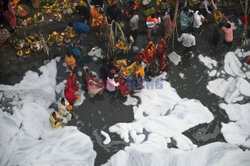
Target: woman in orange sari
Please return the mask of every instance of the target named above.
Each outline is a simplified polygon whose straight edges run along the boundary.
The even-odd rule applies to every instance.
[[[157,54],[156,48],[155,44],[151,41],[150,41],[147,46],[145,50],[145,51],[147,58],[147,62],[150,63],[155,62]]]
[[[160,66],[161,71],[167,71],[169,67],[169,62],[167,58],[167,51],[164,51],[161,57],[159,58]]]
[[[72,71],[76,65],[76,62],[72,54],[68,52],[69,53],[66,53],[65,57],[65,61],[69,71]]]
[[[101,35],[104,33],[102,32],[104,27],[105,27],[106,23],[106,21],[103,8],[102,8],[98,5],[94,6],[96,7],[91,7],[90,10],[90,14],[92,18],[91,25],[91,27],[97,30],[96,35],[100,34]]]
[[[157,47],[157,56],[160,58],[162,56],[163,52],[167,50],[167,46],[166,41],[163,37],[159,42],[159,43]]]

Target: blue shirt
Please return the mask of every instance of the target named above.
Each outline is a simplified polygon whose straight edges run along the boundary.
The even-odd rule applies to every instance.
[[[76,22],[73,24],[74,30],[78,33],[88,33],[90,30],[90,26],[85,24],[81,22]]]

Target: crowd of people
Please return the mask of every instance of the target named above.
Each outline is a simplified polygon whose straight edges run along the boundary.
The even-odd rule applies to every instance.
[[[143,80],[152,78],[158,75],[160,71],[167,71],[169,67],[168,54],[168,48],[167,44],[170,37],[175,29],[174,12],[174,7],[171,6],[162,13],[156,12],[147,16],[145,21],[148,44],[144,49],[139,50],[133,62],[129,65],[127,59],[118,59],[115,57],[105,58],[100,69],[100,77],[88,68],[84,67],[84,57],[81,50],[81,46],[85,42],[85,37],[90,31],[94,31],[97,38],[105,38],[106,28],[114,21],[118,23],[122,29],[130,45],[136,46],[138,41],[137,36],[141,21],[145,19],[139,16],[141,9],[141,4],[134,0],[130,0],[125,6],[125,1],[108,0],[108,7],[104,10],[104,0],[96,0],[91,3],[90,7],[76,7],[77,11],[82,17],[81,21],[68,23],[79,35],[79,41],[70,45],[70,47],[65,56],[65,62],[67,66],[67,70],[68,74],[67,83],[64,89],[64,96],[58,101],[58,112],[52,112],[50,118],[51,125],[56,128],[68,122],[71,118],[71,111],[75,102],[79,99],[79,91],[82,90],[88,91],[89,98],[93,98],[97,95],[101,95],[106,91],[114,96],[120,95],[126,96],[135,90],[139,90],[143,88]],[[200,5],[193,8],[189,8],[185,0],[182,0],[178,14],[177,26],[181,33],[177,39],[182,45],[184,50],[183,55],[188,55],[191,50],[197,43],[196,38],[204,29],[203,24],[207,22],[213,15],[218,10],[213,0],[203,0]],[[219,22],[215,19],[214,43],[217,45],[223,41],[222,38],[224,31],[224,42],[229,48],[232,44],[233,40],[233,31],[232,24],[224,17],[226,24],[223,21]],[[1,18],[4,18],[9,24],[10,30],[15,30],[16,22],[16,17],[13,8],[8,0],[1,0]],[[7,41],[10,36],[9,30],[0,28],[0,44],[2,45]],[[159,35],[158,32],[162,25],[164,33],[159,42],[155,44]],[[78,83],[78,71],[82,70],[82,82]]]
[[[89,97],[93,98],[97,95],[102,95],[106,91],[116,97],[119,95],[126,96],[135,90],[139,90],[143,88],[143,83],[144,79],[150,79],[158,75],[160,71],[167,71],[169,67],[167,42],[173,31],[174,17],[174,12],[173,8],[169,8],[163,15],[157,12],[148,16],[145,23],[147,28],[147,35],[148,43],[145,49],[139,50],[135,58],[135,61],[128,65],[128,59],[116,59],[116,57],[112,57],[109,59],[104,59],[101,67],[100,68],[100,76],[86,67],[84,67],[84,57],[81,53],[80,44],[84,43],[84,38],[90,30],[94,31],[97,37],[102,37],[105,32],[105,28],[106,24],[111,25],[112,21],[118,22],[125,32],[128,40],[132,38],[131,45],[136,46],[137,40],[137,35],[141,18],[139,16],[140,4],[135,1],[130,1],[128,6],[125,11],[121,9],[117,3],[110,1],[111,5],[107,7],[106,13],[103,8],[103,2],[96,2],[90,8],[88,17],[82,17],[85,19],[81,22],[69,23],[69,26],[73,26],[76,32],[79,33],[79,42],[71,45],[69,50],[65,56],[65,61],[67,65],[68,76],[67,85],[65,86],[64,93],[65,98],[61,98],[58,105],[59,114],[55,112],[52,113],[50,119],[53,128],[66,123],[71,118],[70,113],[72,106],[79,98],[79,83],[77,80],[77,71],[82,70],[82,89],[88,92]],[[196,12],[184,5],[180,10],[180,16],[178,24],[181,34],[177,39],[183,46],[183,55],[188,55],[191,50],[196,44],[196,38],[203,28],[203,23],[205,23],[217,9],[213,0],[203,0]],[[223,21],[216,24],[217,31],[215,30],[217,34],[216,39],[221,38],[224,32],[225,35],[224,42],[230,47],[233,40],[233,31],[231,22],[225,18],[227,22],[224,26]],[[164,34],[157,45],[152,41],[157,41],[158,34],[157,31],[161,25],[163,24]],[[223,40],[219,41],[216,40],[215,44],[217,44]],[[154,35],[154,40],[152,39],[152,35]],[[85,12],[81,12],[86,14],[86,9]]]

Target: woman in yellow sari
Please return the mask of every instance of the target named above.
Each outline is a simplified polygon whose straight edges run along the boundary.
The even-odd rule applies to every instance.
[[[91,27],[96,30],[97,30],[96,35],[100,34],[101,35],[104,33],[102,32],[104,27],[105,27],[106,23],[106,21],[103,8],[102,8],[98,5],[94,6],[96,7],[91,7],[90,10],[90,14],[92,19],[91,23]]]

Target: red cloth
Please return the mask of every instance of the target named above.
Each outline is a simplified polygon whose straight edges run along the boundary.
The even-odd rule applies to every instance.
[[[126,95],[130,94],[130,92],[127,88],[127,84],[125,80],[121,78],[116,80],[121,84],[118,86],[118,88],[120,91],[122,96],[128,96]]]
[[[144,52],[140,51],[139,51],[137,56],[136,59],[137,61],[139,59],[140,60],[146,64],[148,63],[146,54]]]
[[[246,62],[247,60],[247,64],[250,65],[250,56],[248,56]]]
[[[79,86],[77,86],[77,82],[75,74],[73,77],[71,72],[69,75],[68,73],[67,85],[71,87],[73,90],[78,91],[79,90]]]
[[[247,18],[246,17],[242,17],[241,20],[242,23],[244,24],[248,22]]]
[[[74,91],[70,86],[66,85],[64,91],[65,98],[68,100],[69,104],[73,105],[75,102],[77,98],[78,97],[74,96]]]
[[[164,71],[168,70],[169,66],[169,63],[167,59],[167,53],[165,50],[162,55],[159,60],[160,60],[160,66],[162,71]]]

